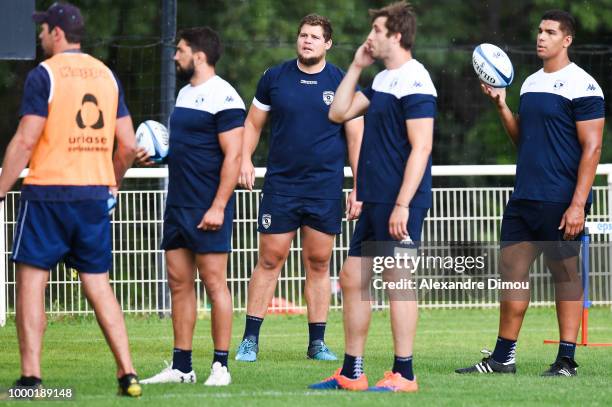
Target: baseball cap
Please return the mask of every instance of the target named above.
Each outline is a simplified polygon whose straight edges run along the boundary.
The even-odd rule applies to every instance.
[[[79,9],[74,5],[67,3],[62,3],[56,2],[49,7],[46,11],[34,12],[32,15],[32,20],[38,24],[46,23],[53,27],[60,27],[65,33],[76,34],[82,34],[84,29],[84,21]]]

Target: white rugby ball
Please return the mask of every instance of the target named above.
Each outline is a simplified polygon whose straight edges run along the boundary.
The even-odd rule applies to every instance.
[[[160,163],[167,156],[169,147],[169,134],[167,128],[162,124],[153,120],[147,120],[139,125],[136,131],[136,140],[138,146],[145,149],[151,160]]]
[[[473,67],[477,75],[482,82],[496,88],[503,88],[509,86],[512,82],[514,75],[512,63],[506,53],[501,49],[493,44],[483,43],[476,47],[472,56]]]

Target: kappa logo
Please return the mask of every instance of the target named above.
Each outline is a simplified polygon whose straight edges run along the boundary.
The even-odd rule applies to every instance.
[[[202,105],[204,103],[205,99],[204,95],[197,95],[195,101],[195,105],[198,106]]]
[[[227,96],[225,100],[225,103],[230,103],[234,101],[234,98],[230,95],[231,96]]]
[[[322,95],[324,103],[329,106],[330,105],[331,105],[334,99],[334,92],[332,91],[324,91]]]
[[[418,88],[422,87],[424,85],[421,82],[417,81],[416,80],[413,84],[413,87]]]
[[[561,80],[557,80],[554,84],[553,87],[555,90],[561,90],[564,86],[565,88],[566,82]]]
[[[270,214],[263,214],[262,217],[262,226],[266,229],[268,229],[271,225],[272,220]]]
[[[596,90],[596,86],[593,84],[589,84],[587,87],[587,91],[594,92]]]

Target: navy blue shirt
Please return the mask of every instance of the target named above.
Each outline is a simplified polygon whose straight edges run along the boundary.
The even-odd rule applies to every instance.
[[[342,195],[343,173],[346,151],[346,141],[342,125],[331,122],[328,118],[328,112],[336,90],[344,75],[343,71],[328,62],[320,73],[309,74],[300,70],[295,59],[268,69],[259,81],[253,104],[260,109],[271,113],[271,138],[269,144],[269,153],[263,191],[279,195],[325,199],[339,199]]]
[[[520,137],[519,141],[516,179],[512,199],[523,199],[563,203],[571,203],[577,181],[578,169],[582,153],[582,148],[577,138],[576,122],[603,118],[605,114],[603,92],[595,80],[577,65],[572,63],[557,72],[545,73],[542,69],[527,78],[522,86],[519,109]],[[588,199],[589,204],[592,198],[590,193]]]
[[[369,99],[370,104],[365,115],[364,134],[360,152],[358,171],[357,188],[358,199],[363,202],[380,203],[395,203],[404,178],[404,174],[411,147],[408,137],[406,120],[424,118],[434,118],[436,111],[436,90],[426,69],[417,61],[412,59],[397,69],[383,71],[376,75],[371,87],[364,89],[363,94]],[[428,208],[432,205],[431,155],[423,178],[410,204],[411,207]]]
[[[245,105],[233,87],[219,76],[215,76],[195,87],[189,84],[181,89],[177,97],[176,104],[170,118],[169,127],[169,150],[167,158],[169,173],[169,180],[167,202],[168,206],[196,208],[209,208],[217,192],[220,181],[220,175],[224,157],[219,141],[218,135],[244,125],[245,113]]]

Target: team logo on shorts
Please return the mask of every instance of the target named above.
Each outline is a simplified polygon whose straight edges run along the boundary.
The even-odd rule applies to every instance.
[[[263,214],[262,217],[262,226],[266,229],[268,229],[270,227],[271,223],[271,215],[269,214]]]
[[[329,106],[330,105],[331,105],[334,99],[334,92],[332,91],[324,91],[322,95],[324,103]]]

